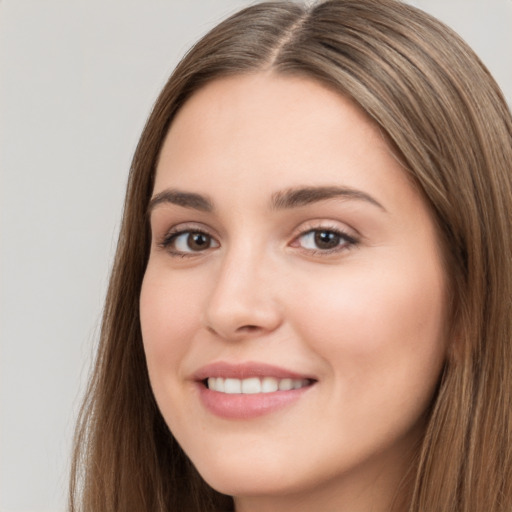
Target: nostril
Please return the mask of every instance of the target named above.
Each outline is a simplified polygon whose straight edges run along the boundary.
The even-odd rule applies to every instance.
[[[244,325],[246,326],[242,326],[237,329],[238,332],[243,332],[250,333],[255,331],[259,329],[259,327],[255,325]]]
[[[244,325],[239,327],[235,330],[234,334],[250,334],[260,330],[262,328],[256,325]],[[211,326],[207,326],[207,330],[211,333],[216,334],[218,334],[216,330],[212,327]]]

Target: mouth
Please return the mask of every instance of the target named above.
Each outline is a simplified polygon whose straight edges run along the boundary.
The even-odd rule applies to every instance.
[[[252,377],[243,379],[233,378],[213,377],[205,378],[202,382],[209,390],[221,393],[230,394],[249,394],[272,393],[279,391],[287,391],[301,389],[312,385],[316,381],[306,378],[277,378],[269,376],[263,377]]]
[[[301,400],[318,381],[313,377],[282,368],[262,363],[250,363],[235,364],[220,362],[216,362],[202,368],[194,375],[193,379],[198,387],[200,399],[202,403],[211,414],[227,419],[238,419],[245,420],[261,416],[289,406]]]

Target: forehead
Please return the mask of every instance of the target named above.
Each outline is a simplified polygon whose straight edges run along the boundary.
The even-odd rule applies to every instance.
[[[375,123],[352,100],[311,79],[264,72],[218,79],[210,83],[195,93],[185,104],[174,119],[163,145],[157,169],[155,193],[170,186],[208,193],[220,184],[229,185],[231,191],[246,189],[264,192],[268,195],[279,189],[306,185],[310,186],[341,185],[366,189],[378,178],[391,182],[405,180],[405,175],[391,149]]]
[[[211,139],[213,129],[222,125],[223,129],[232,128],[231,136],[236,137],[238,133],[245,135],[251,131],[255,136],[262,127],[267,134],[271,128],[274,133],[280,132],[284,135],[292,129],[296,137],[302,135],[309,136],[312,129],[320,136],[328,136],[330,128],[337,124],[338,116],[349,117],[368,132],[377,132],[377,126],[365,112],[351,99],[317,81],[307,77],[283,75],[272,72],[260,72],[250,74],[219,78],[196,91],[185,103],[173,120],[168,135],[176,138],[176,131],[193,130],[197,136],[206,133]]]

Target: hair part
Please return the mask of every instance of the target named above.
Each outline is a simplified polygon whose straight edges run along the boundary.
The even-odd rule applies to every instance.
[[[159,152],[174,116],[191,95],[208,83],[221,77],[265,71],[315,80],[354,100],[379,126],[399,156],[405,171],[423,194],[434,215],[445,257],[452,304],[449,354],[429,416],[425,434],[406,481],[407,511],[441,510],[445,512],[512,511],[512,323],[512,218],[512,119],[503,95],[483,64],[454,32],[422,11],[394,0],[328,0],[306,8],[292,2],[268,2],[246,8],[217,26],[192,48],[176,69],[157,100],[140,139],[131,168],[120,235],[105,306],[99,350],[77,430],[70,491],[70,510],[87,512],[170,511],[223,511],[233,509],[232,499],[209,488],[196,471],[167,428],[155,402],[148,377],[139,322],[139,295],[150,248],[151,234],[146,214],[152,191]]]

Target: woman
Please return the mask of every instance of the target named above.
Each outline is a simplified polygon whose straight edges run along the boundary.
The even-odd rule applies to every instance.
[[[511,204],[512,120],[501,92],[479,60],[453,32],[424,13],[392,0],[331,0],[308,7],[283,2],[254,5],[222,23],[201,40],[180,63],[158,99],[142,135],[133,161],[116,259],[110,283],[97,362],[77,434],[71,494],[72,510],[260,511],[281,510],[500,512],[512,510],[511,397]]]

